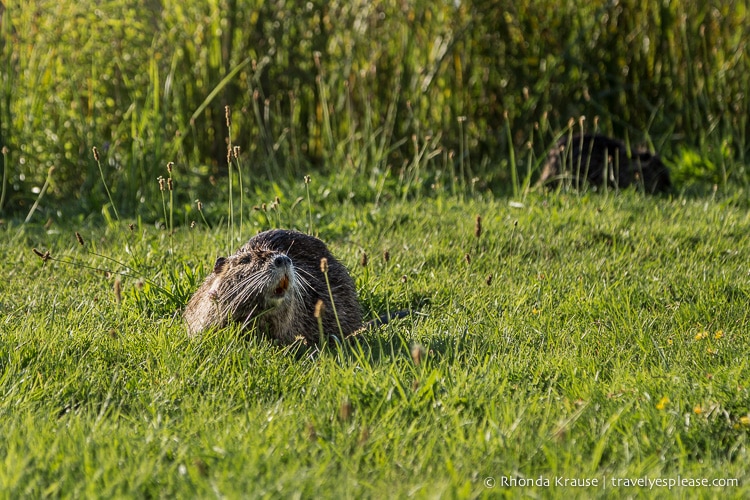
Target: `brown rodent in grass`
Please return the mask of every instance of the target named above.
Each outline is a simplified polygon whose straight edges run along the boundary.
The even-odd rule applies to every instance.
[[[240,323],[247,329],[253,329],[284,344],[289,344],[300,338],[309,344],[316,344],[320,338],[320,331],[316,310],[321,318],[324,336],[341,338],[350,335],[363,327],[363,312],[358,300],[355,285],[347,270],[330,252],[324,243],[315,237],[291,230],[276,229],[263,232],[253,237],[233,255],[218,258],[211,273],[188,302],[184,315],[190,335],[196,335],[208,329],[226,326],[229,321]],[[322,258],[327,264],[327,275],[331,293],[321,266]]]

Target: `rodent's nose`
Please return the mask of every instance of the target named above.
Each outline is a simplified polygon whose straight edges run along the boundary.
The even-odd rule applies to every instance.
[[[287,267],[291,266],[292,262],[290,258],[286,255],[279,255],[275,257],[273,262],[275,266],[279,268],[283,267]]]

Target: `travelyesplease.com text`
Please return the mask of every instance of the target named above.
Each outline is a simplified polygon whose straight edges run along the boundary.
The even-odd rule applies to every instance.
[[[487,488],[559,487],[582,488],[645,488],[651,490],[657,488],[665,488],[670,489],[679,488],[739,487],[739,480],[735,478],[699,478],[678,476],[665,478],[644,476],[640,477],[597,476],[591,477],[539,476],[535,478],[502,475],[485,477],[484,484]]]

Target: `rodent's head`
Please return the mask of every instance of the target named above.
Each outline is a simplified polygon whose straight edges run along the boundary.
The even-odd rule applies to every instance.
[[[642,172],[642,179],[643,185],[646,191],[652,193],[663,192],[667,192],[671,190],[672,186],[668,168],[666,166],[659,157],[659,155],[641,151],[637,155],[640,171],[635,171],[638,177]]]
[[[225,314],[229,314],[235,321],[245,322],[254,317],[290,303],[299,297],[298,283],[300,278],[290,257],[284,253],[267,249],[250,247],[228,257],[219,257],[215,262],[213,271],[214,279],[208,293],[210,298]]]
[[[233,255],[217,259],[211,272],[187,304],[184,315],[190,334],[198,334],[209,328],[223,327],[230,323],[239,323],[243,330],[253,330],[285,343],[293,343],[299,336],[316,343],[319,339],[321,324],[324,332],[350,334],[362,326],[362,312],[356,293],[356,286],[344,266],[335,259],[323,242],[316,238],[299,232],[281,229],[272,229],[255,235]],[[326,307],[322,315],[315,317],[315,307],[320,300]],[[322,257],[328,261],[327,273],[321,267]]]

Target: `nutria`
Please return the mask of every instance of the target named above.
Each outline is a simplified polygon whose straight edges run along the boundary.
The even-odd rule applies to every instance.
[[[226,326],[230,320],[239,323],[247,330],[254,329],[283,344],[289,344],[299,338],[308,344],[316,344],[320,339],[320,330],[316,310],[322,319],[323,334],[328,339],[346,337],[362,327],[363,315],[357,296],[355,285],[347,270],[330,252],[324,243],[316,238],[299,232],[278,229],[263,232],[252,238],[233,255],[218,258],[211,273],[188,302],[184,315],[190,335],[196,335],[210,328]],[[321,266],[321,259],[326,259],[328,280],[333,300],[332,306],[326,278]]]
[[[629,156],[627,147],[622,141],[598,134],[588,134],[561,138],[549,152],[538,185],[549,186],[556,186],[563,180],[570,180],[574,188],[582,187],[579,179],[585,179],[594,186],[601,186],[605,180],[610,187],[624,188],[634,183],[649,193],[666,192],[672,188],[668,170],[658,155],[645,151],[634,151]]]

